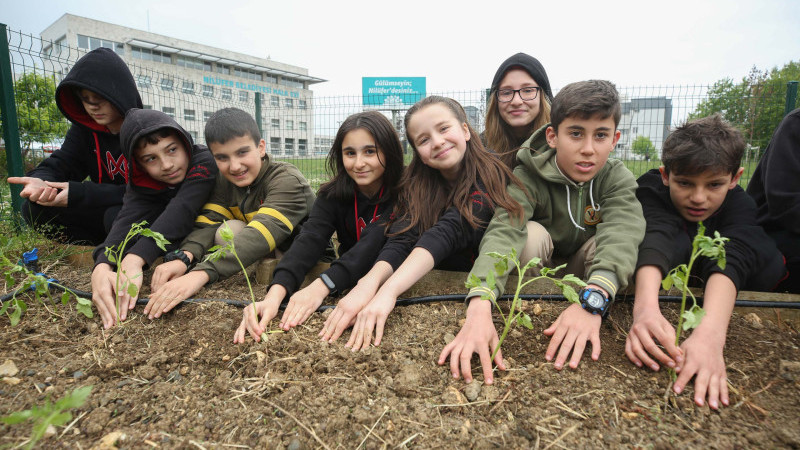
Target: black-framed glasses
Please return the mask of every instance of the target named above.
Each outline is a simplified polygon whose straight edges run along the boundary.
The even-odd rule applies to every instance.
[[[519,93],[520,99],[524,101],[533,100],[537,97],[538,93],[542,88],[540,87],[526,87],[519,89],[500,89],[496,91],[496,96],[499,102],[509,102],[513,100],[515,94]]]

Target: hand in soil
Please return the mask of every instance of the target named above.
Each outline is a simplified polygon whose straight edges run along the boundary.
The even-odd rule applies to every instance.
[[[659,364],[652,358],[673,369],[683,362],[682,352],[675,344],[676,337],[675,330],[669,322],[664,318],[657,306],[653,309],[643,311],[639,313],[634,308],[634,320],[626,340],[625,351],[629,359],[638,367],[645,365],[655,371],[660,369]],[[665,347],[666,353],[657,345],[656,341]]]
[[[121,273],[119,283],[120,291],[118,294],[120,298],[120,304],[124,304],[128,305],[128,309],[134,309],[139,292],[141,288],[143,277],[143,269],[145,262],[142,258],[136,255],[130,254],[123,258],[120,267]],[[135,286],[135,295],[130,295],[129,285]],[[119,309],[125,309],[121,305]]]
[[[547,361],[552,361],[556,354],[556,350],[560,349],[554,363],[554,367],[558,370],[562,369],[571,351],[572,355],[569,365],[571,369],[576,369],[582,357],[587,341],[592,342],[592,350],[591,359],[598,360],[601,352],[599,332],[602,321],[601,317],[587,312],[578,304],[572,304],[563,311],[556,320],[548,329],[544,330],[544,334],[551,337],[545,356]]]
[[[351,336],[345,346],[352,349],[354,351],[366,349],[371,344],[373,329],[375,333],[375,346],[379,346],[383,336],[385,322],[389,315],[394,308],[396,301],[396,297],[381,290],[367,305],[358,315],[355,322]]]
[[[246,334],[248,332],[256,342],[261,342],[261,335],[267,330],[267,324],[277,315],[282,298],[274,299],[270,299],[268,295],[264,300],[255,303],[255,312],[252,305],[248,305],[243,308],[243,318],[241,323],[235,333],[233,342],[236,344],[244,343]]]
[[[681,347],[685,355],[685,364],[675,369],[680,373],[672,388],[679,395],[684,389],[686,384],[695,376],[694,401],[698,406],[702,406],[707,396],[709,406],[714,409],[718,409],[720,400],[724,406],[729,406],[729,398],[727,382],[726,367],[723,355],[725,336],[724,331],[720,340],[720,335],[701,326],[694,330],[689,338],[684,341]]]
[[[366,284],[359,282],[349,293],[338,302],[334,310],[325,322],[322,329],[319,334],[322,340],[332,343],[338,339],[344,331],[355,323],[358,314],[374,296],[377,291],[377,287],[371,284]]]
[[[160,289],[156,292],[152,294],[144,310],[144,314],[148,315],[149,319],[159,318],[162,314],[167,312],[183,301],[189,298],[201,289],[209,280],[208,274],[202,270],[196,270],[174,280],[168,282]]]
[[[116,303],[114,286],[116,281],[116,274],[108,264],[102,263],[96,266],[92,272],[92,300],[99,313],[105,329],[109,328],[115,324],[117,319],[116,310]],[[125,320],[128,309],[127,304],[120,304],[120,320]]]
[[[151,282],[151,292],[157,292],[164,284],[185,274],[187,269],[186,264],[180,260],[175,260],[166,262],[159,265],[155,268]]]
[[[319,277],[314,282],[292,295],[286,308],[282,316],[279,327],[286,331],[306,321],[319,307],[330,291]],[[274,284],[271,289],[279,286]]]
[[[492,321],[492,302],[473,297],[468,306],[464,325],[454,340],[444,347],[438,359],[438,364],[443,366],[448,357],[450,358],[450,368],[453,378],[458,379],[461,374],[464,378],[465,382],[470,383],[473,379],[472,375],[471,360],[473,354],[477,353],[480,359],[485,383],[489,385],[493,383],[491,354],[498,345],[499,337]],[[506,370],[503,360],[502,352],[500,349],[495,356],[494,362],[499,370]]]

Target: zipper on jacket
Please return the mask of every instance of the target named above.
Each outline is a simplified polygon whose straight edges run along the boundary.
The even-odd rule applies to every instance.
[[[576,205],[578,210],[576,216],[576,221],[579,225],[583,220],[584,215],[582,210],[583,206],[583,195],[584,191],[585,183],[577,186],[578,199]],[[576,241],[580,236],[582,231],[579,227],[574,227]]]
[[[245,195],[240,204],[239,209],[243,217],[245,217],[245,221],[246,223],[246,219],[244,206],[251,191],[251,186],[248,186]]]

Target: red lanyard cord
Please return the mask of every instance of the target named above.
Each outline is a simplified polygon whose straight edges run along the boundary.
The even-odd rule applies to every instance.
[[[358,202],[357,200],[358,190],[354,188],[354,204],[355,212],[354,210],[355,220],[355,224],[357,241],[360,240],[361,230],[358,221],[359,218],[358,213]],[[384,190],[384,186],[382,186],[379,194],[378,201],[376,205],[374,210],[372,220],[369,222],[371,223],[375,221],[377,217],[377,211],[379,206],[379,202],[382,197]]]

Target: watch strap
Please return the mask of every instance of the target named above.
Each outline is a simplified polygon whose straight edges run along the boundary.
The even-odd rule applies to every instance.
[[[319,277],[330,291],[329,295],[334,295],[337,291],[336,286],[332,279],[325,273],[321,273]]]

